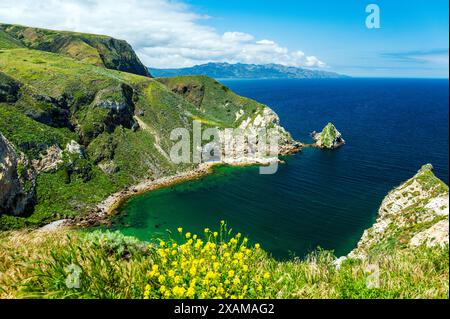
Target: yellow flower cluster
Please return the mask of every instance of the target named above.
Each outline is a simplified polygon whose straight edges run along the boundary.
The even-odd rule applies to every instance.
[[[219,231],[212,231],[206,227],[202,236],[187,232],[183,234],[183,229],[179,226],[178,231],[181,241],[181,245],[174,241],[168,243],[160,241],[154,262],[147,274],[147,284],[144,290],[144,298],[225,298],[229,299],[238,298],[261,298],[267,296],[267,288],[270,278],[270,274],[255,267],[255,261],[264,257],[265,253],[257,243],[254,247],[249,247],[248,238],[242,238],[240,232],[232,238],[224,221],[221,221]]]

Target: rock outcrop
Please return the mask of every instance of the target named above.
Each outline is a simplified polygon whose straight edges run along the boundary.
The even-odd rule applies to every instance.
[[[335,149],[345,144],[345,140],[343,139],[341,134],[332,123],[328,123],[323,129],[320,133],[314,132],[313,131],[312,136],[315,141],[315,146],[324,149]]]
[[[369,229],[365,231],[356,248],[350,253],[348,257],[364,258],[370,255],[374,248],[379,249],[385,245],[394,245],[407,248],[422,245],[432,246],[449,244],[449,187],[433,174],[431,165],[427,164],[422,167],[415,176],[390,192],[383,201],[379,209],[376,223]]]
[[[0,133],[0,215],[5,214],[20,215],[28,213],[32,208],[35,202],[36,189],[35,172],[24,155],[16,151],[12,144]]]
[[[266,141],[267,147],[270,148],[270,143],[272,138],[277,141],[275,153],[282,156],[292,154],[300,151],[303,146],[302,144],[294,140],[290,134],[280,125],[280,120],[277,114],[268,107],[266,107],[254,117],[249,117],[243,120],[239,126],[239,128],[244,132],[246,136],[250,137],[251,141],[253,137],[253,143],[249,142],[248,148],[256,150],[259,144],[258,133],[262,130],[267,132]],[[271,150],[267,150],[269,154]]]
[[[54,171],[59,167],[57,166],[63,162],[63,153],[58,145],[51,145],[42,155],[41,153],[39,159],[32,160],[32,164],[34,168],[37,172],[49,172]]]

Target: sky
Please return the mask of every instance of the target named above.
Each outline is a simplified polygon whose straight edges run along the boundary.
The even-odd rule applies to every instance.
[[[249,63],[260,64],[274,63],[336,72],[359,77],[407,77],[448,78],[449,70],[449,15],[448,0],[317,0],[313,1],[291,0],[131,0],[127,1],[107,0],[0,0],[0,22],[109,35],[126,40],[132,45],[143,62],[150,67],[165,68],[186,67],[209,62]],[[368,4],[376,4],[379,9],[379,28],[368,28],[365,21],[372,12],[365,12]]]

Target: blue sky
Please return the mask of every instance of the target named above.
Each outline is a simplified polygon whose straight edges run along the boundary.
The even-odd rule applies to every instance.
[[[448,77],[449,20],[448,15],[449,6],[447,0],[394,0],[363,1],[355,0],[336,1],[324,0],[309,1],[277,0],[214,1],[206,0],[189,0],[188,2],[198,12],[210,16],[204,23],[212,26],[220,32],[233,29],[252,34],[259,38],[269,38],[292,50],[300,50],[311,53],[327,63],[330,69],[356,76],[429,77]],[[365,6],[375,2],[380,8],[381,29],[368,29],[365,25],[366,14]]]
[[[208,62],[251,63],[259,64],[274,63],[333,71],[353,76],[374,77],[448,77],[449,71],[448,61],[449,37],[448,0],[313,0],[154,0],[39,0],[0,0],[0,22],[11,23],[54,29],[103,34],[126,40],[132,45],[141,59],[147,66],[161,68],[187,67]],[[367,15],[364,8],[372,2],[380,7],[381,29],[367,29],[365,22]]]

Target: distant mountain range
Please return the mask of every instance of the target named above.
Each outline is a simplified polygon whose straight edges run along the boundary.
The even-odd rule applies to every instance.
[[[206,75],[218,79],[304,79],[327,78],[343,78],[347,76],[336,73],[317,70],[313,70],[297,67],[292,67],[275,64],[267,64],[263,65],[247,64],[237,63],[239,64],[219,63],[209,63],[186,68],[172,69],[163,69],[149,68],[150,73],[156,77],[169,77],[181,75]]]

